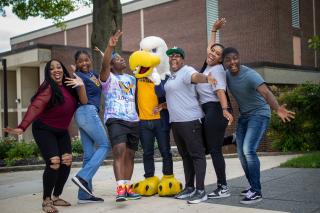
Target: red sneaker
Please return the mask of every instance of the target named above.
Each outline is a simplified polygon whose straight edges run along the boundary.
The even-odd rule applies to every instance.
[[[117,194],[116,198],[116,202],[120,202],[128,200],[126,198],[126,187],[123,185],[119,185],[116,190],[116,194]]]
[[[132,188],[132,185],[127,185],[125,186],[126,188],[126,198],[129,200],[133,200],[140,199],[141,197],[141,195],[134,192]]]

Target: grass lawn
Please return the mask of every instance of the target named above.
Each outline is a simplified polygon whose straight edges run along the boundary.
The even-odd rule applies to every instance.
[[[286,162],[281,164],[280,167],[284,167],[299,168],[320,168],[320,152],[314,152],[312,153],[308,153],[298,157],[291,159]]]

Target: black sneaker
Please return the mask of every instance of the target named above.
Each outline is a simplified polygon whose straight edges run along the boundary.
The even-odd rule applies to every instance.
[[[208,198],[206,193],[205,190],[196,190],[196,191],[187,202],[187,203],[192,204],[197,204],[201,202],[206,201]]]
[[[104,199],[98,197],[92,196],[88,199],[80,199],[78,200],[78,204],[95,203],[99,203],[104,202]]]
[[[245,198],[240,201],[240,203],[245,204],[251,204],[256,203],[262,201],[262,197],[261,193],[256,192],[252,192],[251,189],[247,194]]]
[[[189,198],[193,195],[195,194],[196,190],[192,187],[185,187],[183,190],[176,195],[175,196],[176,199],[182,199]]]
[[[215,199],[229,197],[231,195],[229,191],[229,189],[226,185],[222,185],[218,184],[217,190],[216,188],[213,192],[212,191],[209,195],[208,193],[208,198],[211,199]]]
[[[85,180],[78,176],[76,176],[72,178],[72,181],[79,187],[83,190],[90,195],[94,197],[93,193],[92,192],[89,187],[88,183]]]
[[[251,188],[248,188],[246,189],[242,191],[241,190],[241,195],[246,196],[248,192],[249,192]]]

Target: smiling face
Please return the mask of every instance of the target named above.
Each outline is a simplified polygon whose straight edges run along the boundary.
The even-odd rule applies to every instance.
[[[171,70],[171,71],[176,72],[183,67],[184,63],[184,59],[183,58],[180,54],[174,53],[169,56],[169,62]]]
[[[207,55],[207,64],[211,66],[213,66],[217,64],[220,64],[222,61],[222,56],[223,48],[221,46],[217,45],[213,45]]]
[[[76,68],[82,71],[87,72],[90,70],[91,66],[92,63],[90,58],[89,55],[88,55],[84,53],[80,53],[76,61]]]
[[[62,85],[63,75],[64,71],[63,73],[63,68],[60,63],[61,62],[55,61],[57,60],[52,60],[50,66],[49,70],[50,76],[50,77],[56,84],[61,85]]]
[[[118,54],[111,60],[112,70],[113,71],[114,71],[118,73],[122,73],[126,68],[127,66],[124,58],[122,57]]]
[[[235,75],[239,73],[240,69],[240,59],[239,54],[232,52],[225,56],[223,64],[224,64],[224,67],[230,71],[232,75]]]

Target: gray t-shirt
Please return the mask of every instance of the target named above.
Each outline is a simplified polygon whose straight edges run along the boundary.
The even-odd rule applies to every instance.
[[[218,64],[219,65],[211,66],[207,66],[203,74],[207,75],[210,73],[217,80],[217,84],[216,85],[212,85],[208,83],[200,83],[196,85],[196,89],[199,95],[199,100],[200,104],[203,104],[209,102],[219,102],[219,99],[215,92],[216,91],[220,89],[226,91],[226,73],[222,65]]]
[[[239,106],[241,114],[254,115],[261,115],[265,116],[270,117],[271,115],[270,107],[262,95],[255,89],[262,84],[265,83],[264,79],[254,70],[245,66],[241,65],[240,70],[238,74],[234,76],[227,70],[227,81],[228,87],[230,91],[235,98]]]
[[[195,84],[191,83],[191,75],[197,72],[193,67],[185,65],[181,69],[176,72],[171,74],[171,75],[165,84],[164,87],[166,93],[166,97],[167,107],[169,112],[170,118],[170,122],[184,122],[196,120],[203,117],[203,113],[197,98],[197,92],[196,94]]]

